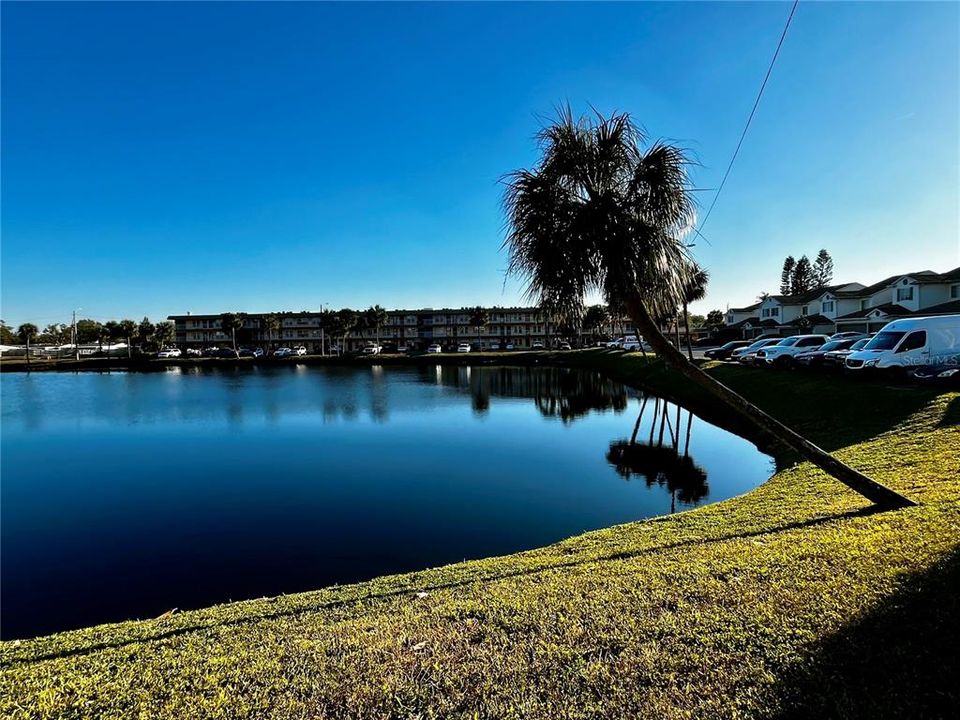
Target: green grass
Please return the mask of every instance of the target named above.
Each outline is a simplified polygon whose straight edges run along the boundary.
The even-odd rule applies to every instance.
[[[894,512],[870,513],[867,503],[807,464],[786,466],[761,487],[741,497],[685,513],[588,533],[538,550],[297,595],[230,604],[156,620],[104,626],[27,641],[0,643],[0,717],[235,718],[590,718],[949,717],[960,702],[958,646],[960,623],[960,395],[921,389],[855,384],[818,377],[711,365],[708,370],[852,464],[920,502],[919,506]],[[566,362],[601,368],[613,376],[681,398],[693,392],[655,362],[593,351],[567,354]]]

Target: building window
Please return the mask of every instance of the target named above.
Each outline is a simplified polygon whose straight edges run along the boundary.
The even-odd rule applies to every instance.
[[[776,317],[779,316],[779,307],[775,307],[771,308],[771,313],[770,313],[772,317]]]
[[[950,295],[951,299],[956,299],[960,298],[960,285],[951,285]]]
[[[834,312],[834,301],[824,301],[821,305],[821,313]]]
[[[801,312],[803,316],[807,316],[808,314],[808,306],[803,306]]]
[[[910,287],[900,288],[897,289],[897,301],[911,301],[913,298],[913,291],[914,289],[911,285]]]

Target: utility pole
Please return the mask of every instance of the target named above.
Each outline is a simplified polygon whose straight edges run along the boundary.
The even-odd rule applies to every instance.
[[[78,310],[74,309],[72,315],[72,336],[75,352],[75,360],[79,362],[80,356],[77,331],[76,314]]]

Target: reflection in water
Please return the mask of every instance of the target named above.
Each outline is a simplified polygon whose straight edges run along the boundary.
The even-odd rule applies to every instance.
[[[619,413],[626,409],[628,397],[626,387],[596,374],[558,368],[482,368],[437,366],[433,370],[423,369],[422,376],[432,375],[437,384],[470,391],[474,412],[482,415],[489,410],[492,398],[533,399],[542,416],[558,418],[566,424],[593,411],[612,410]]]
[[[666,489],[671,494],[671,513],[675,512],[677,502],[687,506],[694,506],[709,495],[706,471],[690,457],[689,450],[693,416],[692,412],[687,411],[685,436],[680,454],[682,425],[681,408],[675,405],[675,419],[672,423],[668,402],[655,397],[651,418],[648,443],[638,443],[637,438],[650,397],[645,396],[630,439],[611,441],[606,458],[622,477],[628,480],[635,476],[643,477],[648,487],[658,486]]]

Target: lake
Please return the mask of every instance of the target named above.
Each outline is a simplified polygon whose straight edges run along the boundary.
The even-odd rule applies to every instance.
[[[172,368],[157,373],[7,373],[0,376],[2,512],[2,637],[9,639],[235,600],[300,591],[538,547],[588,530],[681,510],[738,495],[761,483],[772,471],[772,461],[752,444],[670,405],[588,372],[561,369],[470,367],[290,367]]]

